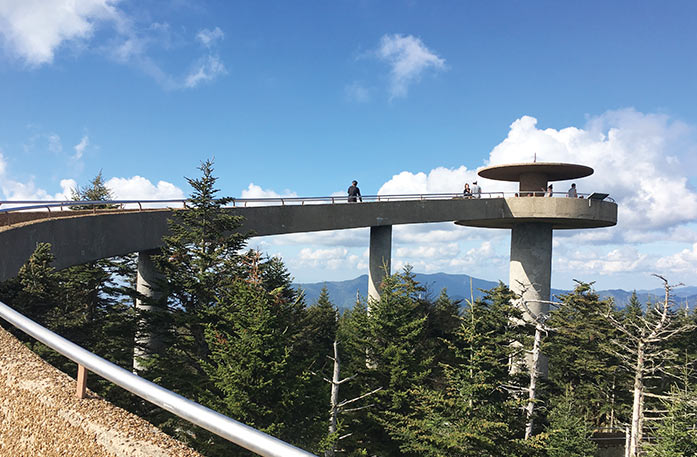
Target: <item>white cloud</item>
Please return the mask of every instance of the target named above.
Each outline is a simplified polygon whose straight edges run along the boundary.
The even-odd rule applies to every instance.
[[[344,247],[359,247],[366,246],[369,242],[369,232],[368,228],[359,228],[343,230],[314,232],[291,234],[279,235],[267,237],[270,243],[276,246],[305,245]]]
[[[184,86],[188,88],[194,88],[202,83],[211,81],[222,75],[227,73],[225,66],[217,56],[208,55],[200,59],[185,78],[184,82]]]
[[[139,176],[134,176],[130,178],[124,178],[114,177],[107,180],[105,184],[112,192],[115,200],[165,200],[169,199],[176,200],[186,198],[184,192],[173,184],[165,181],[159,181],[156,186],[146,178]]]
[[[297,194],[287,189],[281,193],[277,193],[276,191],[268,189],[266,190],[259,186],[253,183],[250,183],[247,189],[242,190],[241,194],[241,198],[246,199],[269,198],[292,197],[297,197]]]
[[[85,150],[89,144],[89,140],[88,136],[84,135],[78,144],[74,146],[75,151],[76,151],[74,155],[71,157],[76,160],[77,160],[81,159]]]
[[[91,48],[119,63],[133,66],[152,78],[165,89],[172,90],[195,88],[202,83],[211,81],[227,72],[219,56],[210,54],[210,49],[224,37],[219,27],[200,30],[194,38],[208,49],[208,54],[194,60],[188,72],[168,72],[152,57],[154,48],[159,48],[169,52],[173,51],[172,42],[178,43],[177,49],[186,45],[187,39],[172,40],[170,27],[167,23],[153,22],[145,24],[138,23],[139,16],[130,17],[116,6],[121,0],[0,0],[0,41],[9,54],[17,57],[33,67],[52,63],[57,52],[68,44]],[[101,27],[109,29],[103,42],[97,45],[92,44],[95,31]]]
[[[71,179],[64,179],[60,181],[61,191],[51,194],[45,190],[37,187],[32,179],[25,183],[23,183],[10,179],[3,179],[0,187],[6,200],[69,200],[72,195],[72,190],[76,188],[77,184],[75,180]]]
[[[0,2],[0,30],[5,48],[33,67],[52,62],[57,48],[66,42],[90,38],[99,22],[115,19],[118,13],[114,6],[118,0],[26,0],[16,1],[6,0]]]
[[[215,27],[215,29],[202,29],[196,36],[199,41],[205,46],[209,48],[216,44],[216,43],[224,38],[224,33],[219,27]]]
[[[357,268],[360,261],[360,259],[357,255],[353,254],[346,248],[336,247],[337,248],[322,249],[302,248],[294,262],[300,267],[307,267],[328,269],[332,270]]]
[[[462,192],[465,183],[477,180],[476,170],[469,170],[464,166],[455,169],[451,169],[440,167],[430,170],[427,174],[423,172],[413,173],[404,171],[394,176],[379,188],[378,195],[393,195],[416,194],[439,193],[449,193],[458,194]],[[483,192],[485,187],[484,180],[479,179]]]
[[[395,254],[397,257],[412,258],[418,258],[428,260],[450,258],[457,256],[460,251],[458,246],[455,242],[448,244],[443,244],[427,246],[422,245],[416,246],[400,247],[396,249]]]
[[[392,34],[383,36],[376,54],[381,60],[385,61],[391,66],[390,75],[390,86],[391,98],[406,96],[410,84],[419,80],[423,72],[429,68],[440,70],[445,69],[445,61],[427,48],[419,38],[409,35]]]
[[[585,274],[595,276],[600,274],[605,275],[634,272],[646,272],[651,268],[652,263],[648,254],[642,253],[634,247],[628,246],[624,246],[612,250],[606,253],[597,250],[589,249],[579,249],[562,256],[556,256],[554,264],[557,271],[578,274]]]
[[[570,127],[557,130],[536,128],[537,120],[528,116],[521,117],[512,124],[507,138],[493,149],[490,155],[489,164],[499,164],[531,161],[536,152],[537,161],[581,163],[590,166],[595,169],[595,174],[578,182],[580,192],[608,192],[618,202],[619,208],[618,230],[623,231],[661,230],[697,219],[697,193],[690,188],[681,155],[685,143],[695,132],[680,122],[672,120],[666,115],[644,114],[631,109],[606,112],[590,119],[584,128]]]
[[[697,267],[697,243],[694,243],[690,248],[681,250],[681,251],[671,255],[660,257],[656,262],[656,267],[659,272],[666,273],[688,273],[693,274]]]

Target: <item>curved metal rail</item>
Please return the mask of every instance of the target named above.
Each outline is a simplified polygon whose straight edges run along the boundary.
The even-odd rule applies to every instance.
[[[60,336],[19,313],[0,301],[0,316],[16,327],[87,369],[152,403],[184,419],[259,455],[267,457],[317,457],[312,454],[214,411],[136,375],[96,355]]]
[[[54,210],[63,211],[71,210],[75,207],[92,207],[107,206],[103,209],[137,209],[177,207],[186,208],[188,199],[168,199],[166,200],[120,200],[98,201],[70,201],[50,200],[42,201],[32,200],[0,201],[0,213],[34,210],[47,210],[49,213]],[[440,200],[458,198],[501,198],[534,196],[539,197],[546,196],[545,192],[526,192],[524,196],[516,192],[483,192],[479,195],[466,196],[461,193],[407,194],[387,195],[369,195],[361,197],[363,202],[409,201],[420,200]],[[229,203],[230,207],[264,206],[279,205],[343,204],[350,203],[347,196],[323,196],[321,197],[283,197],[261,198],[232,198]],[[566,192],[554,192],[551,197],[567,197]],[[591,194],[578,193],[578,198],[588,198]],[[612,203],[616,201],[610,197],[604,198]]]

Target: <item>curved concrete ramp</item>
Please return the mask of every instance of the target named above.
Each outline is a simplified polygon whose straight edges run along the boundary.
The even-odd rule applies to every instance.
[[[54,457],[76,456],[85,457],[201,457],[201,455],[165,434],[144,420],[109,403],[89,391],[88,398],[80,400],[75,397],[75,381],[68,376],[42,360],[5,330],[0,327],[0,453],[4,456],[31,456]]]
[[[257,236],[420,223],[451,222],[472,226],[508,228],[516,221],[551,221],[555,228],[603,227],[616,224],[618,206],[611,202],[564,198],[508,198],[419,200],[372,202],[352,204],[318,204],[229,208],[225,210],[245,218],[241,232],[251,232]],[[115,210],[90,213],[81,212],[72,217],[59,213],[60,217],[45,218],[48,213],[17,213],[16,217],[25,219],[18,224],[4,227],[0,232],[0,281],[14,277],[40,242],[51,243],[56,260],[54,266],[59,269],[109,257],[160,248],[162,236],[167,233],[167,219],[177,210],[163,209],[159,210]]]

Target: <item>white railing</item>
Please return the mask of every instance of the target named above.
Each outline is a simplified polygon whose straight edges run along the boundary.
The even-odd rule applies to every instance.
[[[101,206],[105,209],[139,209],[186,208],[188,200],[184,199],[170,199],[166,200],[120,200],[98,201],[46,201],[26,200],[0,201],[0,213],[45,210],[49,212],[56,211],[67,211],[77,207],[93,207],[95,211]],[[362,197],[362,202],[387,202],[400,201],[465,199],[527,197],[531,196],[540,197],[548,196],[555,197],[567,197],[566,192],[556,192],[550,195],[541,191],[537,192],[483,192],[478,195],[466,195],[459,193],[409,194],[389,195],[368,195]],[[322,197],[283,197],[261,198],[232,198],[228,206],[233,207],[308,205],[317,204],[345,204],[350,203],[347,196],[324,196]],[[577,198],[588,198],[594,194],[579,194]],[[611,197],[605,197],[604,200],[615,202]]]
[[[317,457],[312,454],[214,411],[136,375],[92,353],[47,329],[0,302],[0,316],[19,329],[50,347],[78,364],[78,374],[77,389],[84,389],[85,370],[88,370],[131,392],[149,402],[261,456],[270,457]]]

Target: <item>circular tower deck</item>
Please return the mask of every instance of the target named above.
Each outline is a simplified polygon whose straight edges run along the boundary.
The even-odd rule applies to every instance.
[[[567,198],[563,192],[547,197],[543,196],[549,182],[582,178],[593,174],[593,169],[583,165],[563,163],[522,163],[492,166],[481,169],[478,174],[483,178],[520,183],[517,197],[494,199],[481,199],[472,205],[477,209],[455,223],[465,226],[512,229],[511,242],[509,288],[521,296],[525,304],[524,312],[526,320],[531,321],[540,315],[546,314],[549,309],[552,254],[552,233],[554,229],[579,229],[614,226],[617,221],[617,206],[614,202],[591,198]],[[547,372],[542,361],[541,372]]]

